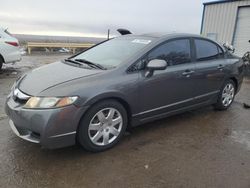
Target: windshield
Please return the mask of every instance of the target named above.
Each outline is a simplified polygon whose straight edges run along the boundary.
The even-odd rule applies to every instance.
[[[121,38],[117,38],[109,40],[78,55],[73,58],[74,60],[77,59],[81,59],[101,65],[104,67],[116,67],[130,57],[135,54],[151,42],[151,40],[147,38],[143,38],[127,37],[126,38],[120,37]]]

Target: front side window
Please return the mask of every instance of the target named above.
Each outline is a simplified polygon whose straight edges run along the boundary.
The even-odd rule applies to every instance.
[[[179,39],[171,41],[170,41],[152,50],[148,55],[148,59],[149,61],[153,59],[160,59],[165,60],[168,64],[169,66],[174,65],[182,64],[191,62],[190,42],[189,39]]]
[[[212,42],[205,40],[199,39],[195,39],[196,53],[196,59],[199,61],[209,60],[216,59],[220,58],[223,54],[223,53],[219,46]]]

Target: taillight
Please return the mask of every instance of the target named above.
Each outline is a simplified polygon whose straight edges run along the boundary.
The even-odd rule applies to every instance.
[[[5,41],[5,43],[6,43],[13,46],[18,47],[19,45],[19,43],[17,42],[11,42]]]

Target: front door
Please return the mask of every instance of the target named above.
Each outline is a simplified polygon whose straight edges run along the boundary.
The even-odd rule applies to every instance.
[[[139,83],[139,91],[140,113],[138,114],[142,119],[151,116],[156,116],[176,110],[176,108],[181,108],[190,105],[194,96],[193,74],[195,70],[195,65],[192,61],[191,55],[190,40],[188,39],[175,39],[166,42],[160,45],[149,52],[145,59],[146,63],[154,59],[162,59],[166,61],[168,65],[165,70],[155,71],[153,75],[149,77],[146,77],[147,69],[141,71],[141,75]]]

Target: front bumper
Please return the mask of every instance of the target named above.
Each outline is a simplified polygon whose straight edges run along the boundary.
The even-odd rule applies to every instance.
[[[9,124],[15,134],[21,138],[30,142],[42,144],[40,145],[44,147],[51,149],[64,147],[74,145],[76,140],[76,134],[77,128],[81,118],[85,111],[86,111],[87,107],[80,108],[73,105],[67,106],[62,108],[48,109],[27,109],[23,108],[23,105],[17,102],[10,96],[7,99],[5,107],[6,114],[8,115],[10,119]]]
[[[13,121],[10,118],[9,123],[9,124],[14,133],[19,137],[30,142],[36,143],[40,143],[40,137],[39,135],[35,136],[33,132],[28,130],[25,130],[21,132],[22,131],[18,130]]]

